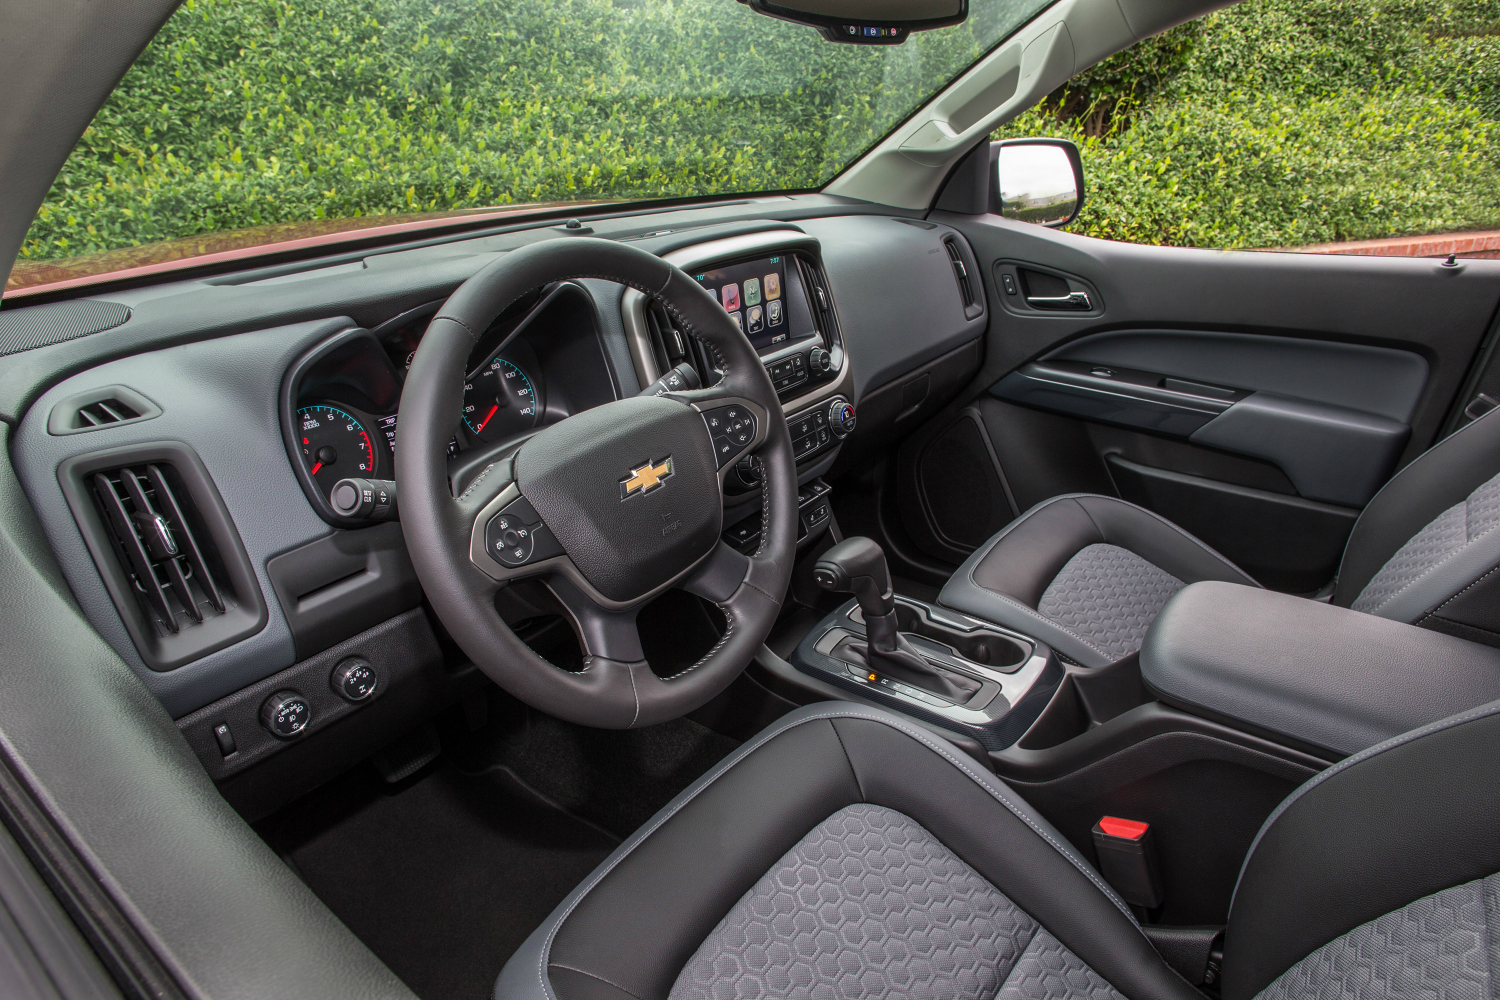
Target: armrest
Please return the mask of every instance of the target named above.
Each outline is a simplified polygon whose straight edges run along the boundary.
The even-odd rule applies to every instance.
[[[1169,601],[1148,632],[1140,657],[1143,680],[1162,701],[1239,723],[1341,756],[1355,753],[1381,741],[1500,697],[1500,650],[1421,628],[1289,595],[1221,582],[1200,582],[1184,588]]]

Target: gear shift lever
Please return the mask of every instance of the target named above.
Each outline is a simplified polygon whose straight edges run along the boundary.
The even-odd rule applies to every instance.
[[[857,536],[848,538],[829,549],[816,562],[812,576],[819,587],[829,591],[854,594],[861,609],[868,641],[861,650],[870,670],[960,703],[966,702],[980,685],[971,681],[966,690],[962,682],[968,680],[939,672],[922,657],[898,631],[892,580],[882,549],[870,538]]]

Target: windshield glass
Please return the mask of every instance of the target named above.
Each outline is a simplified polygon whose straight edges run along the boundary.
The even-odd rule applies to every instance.
[[[812,189],[826,183],[951,80],[1052,0],[971,0],[967,23],[914,35],[902,46],[830,44],[810,29],[758,15],[732,0],[187,0],[121,82],[80,141],[34,221],[9,285],[19,287],[243,247],[349,231],[335,220],[358,219],[362,233],[378,222],[431,225],[433,214],[485,208],[496,212],[536,203],[621,201]]]

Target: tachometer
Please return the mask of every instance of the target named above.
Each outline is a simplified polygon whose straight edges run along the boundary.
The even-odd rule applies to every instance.
[[[359,420],[344,410],[328,405],[319,404],[300,407],[297,412],[300,447],[306,468],[325,495],[340,479],[352,477],[374,477],[376,470],[376,454],[371,436]]]
[[[535,387],[527,375],[513,362],[497,356],[484,365],[465,384],[463,420],[471,436],[481,441],[493,441],[530,428],[536,424],[539,414],[539,406]]]

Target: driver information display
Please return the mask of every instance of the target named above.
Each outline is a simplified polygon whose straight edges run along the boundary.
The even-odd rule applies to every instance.
[[[787,268],[791,258],[781,255],[696,273],[694,277],[715,297],[758,351],[779,345],[789,339],[799,339],[810,332],[800,331],[793,334]],[[799,313],[806,313],[806,307],[799,302]],[[800,281],[794,280],[800,299]]]

